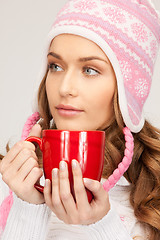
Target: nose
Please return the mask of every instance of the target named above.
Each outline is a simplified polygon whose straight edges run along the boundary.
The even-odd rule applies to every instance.
[[[75,72],[74,69],[71,69],[65,72],[61,81],[60,88],[59,87],[59,92],[62,97],[70,96],[74,97],[78,95],[78,90],[77,77]]]

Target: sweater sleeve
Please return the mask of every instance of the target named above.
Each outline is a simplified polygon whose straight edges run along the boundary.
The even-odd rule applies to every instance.
[[[120,218],[117,212],[114,208],[111,208],[111,209],[106,216],[105,216],[99,221],[94,224],[88,225],[72,225],[66,224],[61,221],[53,214],[52,214],[50,223],[49,230],[46,240],[72,240],[74,239],[81,240],[85,239],[90,240],[130,240],[134,239],[135,236],[137,240],[146,240],[148,239],[144,233],[144,229],[136,222],[132,223],[134,222],[132,220],[128,218],[127,220],[128,228],[124,223],[123,219]]]
[[[107,240],[129,240],[133,239],[142,240],[149,240],[149,232],[146,226],[142,225],[131,212],[124,211],[125,215],[120,217],[120,215],[118,214],[116,209],[112,206],[111,207],[111,208],[107,215],[105,216],[99,221],[94,224],[88,225],[90,226],[85,226],[87,232],[88,232],[89,236],[88,240],[90,239],[93,240],[98,240],[102,239]]]
[[[90,236],[90,239],[95,240],[101,240],[99,239],[108,240],[132,240],[132,238],[118,215],[114,209],[111,209],[105,217],[101,220],[94,224],[88,226],[88,232]]]
[[[13,195],[14,201],[10,212],[9,215],[5,229],[2,236],[1,240],[6,240],[10,239],[15,240],[44,240],[46,235],[48,222],[50,214],[50,210],[48,208],[45,204],[37,205],[28,203],[19,199],[14,193]]]

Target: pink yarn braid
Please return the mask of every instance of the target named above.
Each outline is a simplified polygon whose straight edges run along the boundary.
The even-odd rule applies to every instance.
[[[11,190],[9,190],[9,195],[5,198],[0,207],[0,237],[1,235],[4,230],[7,220],[9,213],[13,203],[13,195]]]
[[[0,207],[0,237],[5,228],[8,216],[12,206],[13,202],[13,194],[11,190],[9,190],[9,194],[3,201]],[[40,117],[38,112],[36,112],[30,116],[27,120],[22,131],[22,133],[21,140],[25,140],[28,136],[31,129],[39,119]]]
[[[38,112],[36,112],[30,116],[27,120],[22,131],[21,140],[25,140],[28,136],[31,129],[36,123],[40,118],[40,116]]]
[[[132,161],[134,146],[134,140],[132,135],[130,131],[126,126],[123,130],[123,132],[125,135],[125,141],[126,141],[125,145],[126,149],[125,148],[123,160],[119,164],[117,169],[115,169],[113,173],[103,184],[104,189],[108,192],[118,181],[121,177],[126,172],[130,165]]]

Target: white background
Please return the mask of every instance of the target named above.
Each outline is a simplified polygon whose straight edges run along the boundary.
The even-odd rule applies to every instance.
[[[45,39],[48,33],[57,13],[67,0],[0,0],[0,152],[4,153],[4,147],[8,141],[14,142],[20,139],[23,125],[28,116],[32,114],[32,102],[35,85],[38,76]],[[156,65],[156,69],[154,75],[154,82],[152,86],[152,90],[148,100],[145,106],[145,113],[147,118],[156,126],[160,127],[160,73],[159,69],[160,63],[160,54],[159,54]],[[158,10],[160,10],[160,0],[154,0],[155,5]]]

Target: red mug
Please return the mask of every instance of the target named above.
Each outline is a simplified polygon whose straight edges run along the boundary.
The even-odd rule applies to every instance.
[[[42,138],[34,137],[28,137],[25,141],[35,142],[38,144],[42,152],[43,158],[43,163],[44,175],[46,179],[52,179],[52,168],[59,168],[59,162],[63,160],[68,163],[69,178],[72,195],[73,193],[74,200],[73,178],[71,166],[71,162],[74,158],[79,162],[82,172],[83,178],[89,178],[100,181],[102,173],[104,161],[105,136],[105,131],[79,131],[57,130],[42,130]],[[91,202],[93,196],[91,192],[86,189],[89,202]],[[43,192],[44,187],[35,183],[36,190],[37,188],[41,192]]]

